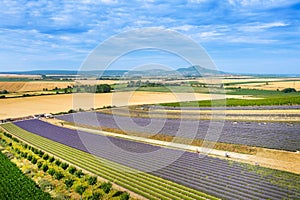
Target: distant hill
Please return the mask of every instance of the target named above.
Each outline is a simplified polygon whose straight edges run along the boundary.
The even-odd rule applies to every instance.
[[[0,74],[7,74],[30,75],[35,75],[60,76],[64,77],[68,76],[73,77],[77,75],[87,77],[96,77],[100,75],[106,77],[110,77],[137,76],[150,76],[159,77],[174,76],[197,77],[203,76],[224,75],[248,76],[265,77],[300,77],[300,74],[270,74],[248,73],[232,73],[209,69],[195,65],[197,66],[192,66],[185,68],[180,68],[176,70],[153,69],[139,70],[133,71],[135,70],[107,70],[103,71],[99,70],[87,71],[65,70],[42,70],[24,71],[0,72]]]
[[[199,66],[190,66],[192,67],[185,68],[181,68],[177,69],[177,73],[178,72],[184,76],[196,77],[203,76],[212,75],[229,74],[221,71],[209,69]]]
[[[89,71],[62,70],[41,70],[10,72],[4,72],[1,74],[10,74],[33,75],[43,75],[52,76],[56,75],[63,76],[78,76],[76,75],[82,76],[95,77],[99,75],[107,77],[138,76],[145,76],[149,77],[150,76],[159,77],[174,76],[197,77],[205,75],[211,75],[224,74],[224,72],[219,72],[221,71],[207,69],[199,66],[190,66],[192,67],[184,68],[180,68],[174,71],[174,70],[155,69],[139,70],[107,70],[103,71],[99,70]]]

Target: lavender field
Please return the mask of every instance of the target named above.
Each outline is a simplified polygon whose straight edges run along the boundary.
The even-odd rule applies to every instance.
[[[173,136],[188,137],[186,138],[194,137],[193,132],[195,133],[195,138],[204,139],[210,126],[210,120],[204,120],[196,121],[188,120],[148,118],[131,118],[127,117],[100,113],[82,112],[83,113],[78,113],[59,116],[56,118],[63,120],[80,124],[98,127],[100,126],[124,130],[125,131],[140,132],[154,134],[164,134]],[[220,142],[262,147],[292,151],[300,150],[300,123],[270,122],[263,123],[261,122],[241,122],[225,121],[222,132],[218,140]]]
[[[270,176],[266,179],[259,174],[250,171],[236,163],[210,157],[199,158],[198,154],[164,148],[136,142],[82,132],[55,126],[45,122],[37,120],[27,120],[13,123],[21,128],[33,133],[49,139],[92,154],[121,164],[132,168],[151,173],[156,176],[161,177],[212,195],[225,199],[300,199],[300,192],[281,186],[273,184],[284,179]],[[163,163],[172,157],[176,158],[173,163]],[[154,153],[162,150],[163,153]],[[292,179],[287,181],[293,182],[295,180]],[[181,155],[178,159],[175,156]]]

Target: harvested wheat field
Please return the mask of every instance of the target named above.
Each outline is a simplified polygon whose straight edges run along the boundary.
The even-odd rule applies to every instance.
[[[61,88],[66,88],[66,87],[74,85],[74,82],[66,82],[42,81],[31,81],[27,82],[0,82],[0,90],[6,90],[10,92],[11,93],[37,91],[41,91],[45,88],[49,89],[47,90],[52,90],[56,87]]]
[[[77,109],[81,108],[85,109],[96,108],[100,108],[104,106],[112,106],[110,105],[120,106],[146,104],[173,102],[194,100],[198,100],[219,99],[224,98],[224,95],[218,95],[202,94],[180,93],[169,93],[147,92],[124,92],[116,93],[94,94],[81,94],[83,93],[75,94],[68,94],[58,95],[42,96],[19,98],[14,98],[0,99],[0,119],[23,117],[25,116],[42,113],[54,113],[71,110],[72,108]],[[244,98],[246,97],[235,95],[227,95],[226,98]]]
[[[280,82],[276,82],[260,83],[255,83],[243,84],[235,85],[235,87],[238,87],[252,89],[270,90],[282,90],[286,88],[295,88],[296,90],[300,90],[300,81],[284,81]]]

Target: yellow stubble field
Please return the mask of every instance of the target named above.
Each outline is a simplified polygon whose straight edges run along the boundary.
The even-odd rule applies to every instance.
[[[99,108],[106,106],[113,106],[111,105],[120,106],[135,105],[148,104],[172,102],[184,101],[199,100],[220,99],[224,98],[224,95],[212,95],[208,94],[176,93],[170,93],[148,92],[136,91],[138,92],[123,92],[115,93],[93,94],[80,93],[78,94],[69,94],[53,95],[41,96],[18,98],[8,98],[0,99],[0,119],[23,117],[35,114],[46,113],[54,113],[66,111],[72,109],[76,109],[83,108],[81,109]],[[247,98],[244,96],[234,95],[226,95],[227,98]]]

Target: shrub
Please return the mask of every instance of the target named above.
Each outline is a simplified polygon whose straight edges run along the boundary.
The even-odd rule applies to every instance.
[[[60,166],[61,162],[60,160],[56,160],[55,163],[57,166]]]
[[[48,173],[52,176],[57,172],[52,168],[51,167],[48,171]]]
[[[53,185],[47,180],[46,179],[42,179],[38,181],[38,184],[43,191],[47,191],[46,190],[48,191],[53,189]]]
[[[61,163],[61,167],[65,170],[67,169],[69,165],[66,163]]]
[[[27,158],[28,153],[26,152],[22,152],[21,155],[21,157]]]
[[[37,162],[37,160],[34,156],[31,161],[32,164],[36,164]]]
[[[54,157],[50,157],[49,160],[50,163],[54,162],[55,158]]]
[[[37,167],[40,168],[41,168],[43,164],[40,160],[38,163],[37,161]]]
[[[285,93],[297,92],[295,88],[286,88],[281,91]]]
[[[41,158],[44,154],[44,152],[40,150],[39,152],[38,150],[38,154]]]
[[[49,165],[45,164],[42,166],[42,170],[45,172],[47,172],[48,168],[48,166]]]
[[[60,180],[65,176],[60,172],[56,171],[53,177],[58,180]]]
[[[33,157],[32,155],[28,155],[27,158],[30,162],[31,161]]]
[[[91,197],[90,195],[88,198],[88,200],[97,200],[101,199],[102,195],[100,192],[93,192]]]
[[[130,196],[127,192],[123,192],[120,196],[120,200],[129,200]]]
[[[81,171],[83,170],[79,170],[74,173],[74,175],[79,178],[80,178],[85,174]]]
[[[70,197],[63,193],[59,192],[60,193],[56,193],[56,195],[54,199],[57,200],[69,200],[70,198]]]
[[[97,177],[95,176],[90,176],[87,181],[88,181],[88,184],[91,185],[95,185],[97,182]]]
[[[109,193],[112,187],[112,184],[109,182],[105,183],[103,183],[98,187],[101,189],[107,194]]]
[[[76,192],[81,195],[83,194],[87,187],[87,186],[78,185],[75,189]]]
[[[49,155],[48,154],[44,154],[42,158],[45,160],[48,160],[49,159]]]
[[[74,180],[70,179],[66,179],[64,182],[67,187],[68,188],[72,187],[72,186],[74,182]]]
[[[68,170],[70,174],[74,174],[76,172],[76,168],[72,166],[71,167],[70,166]]]

